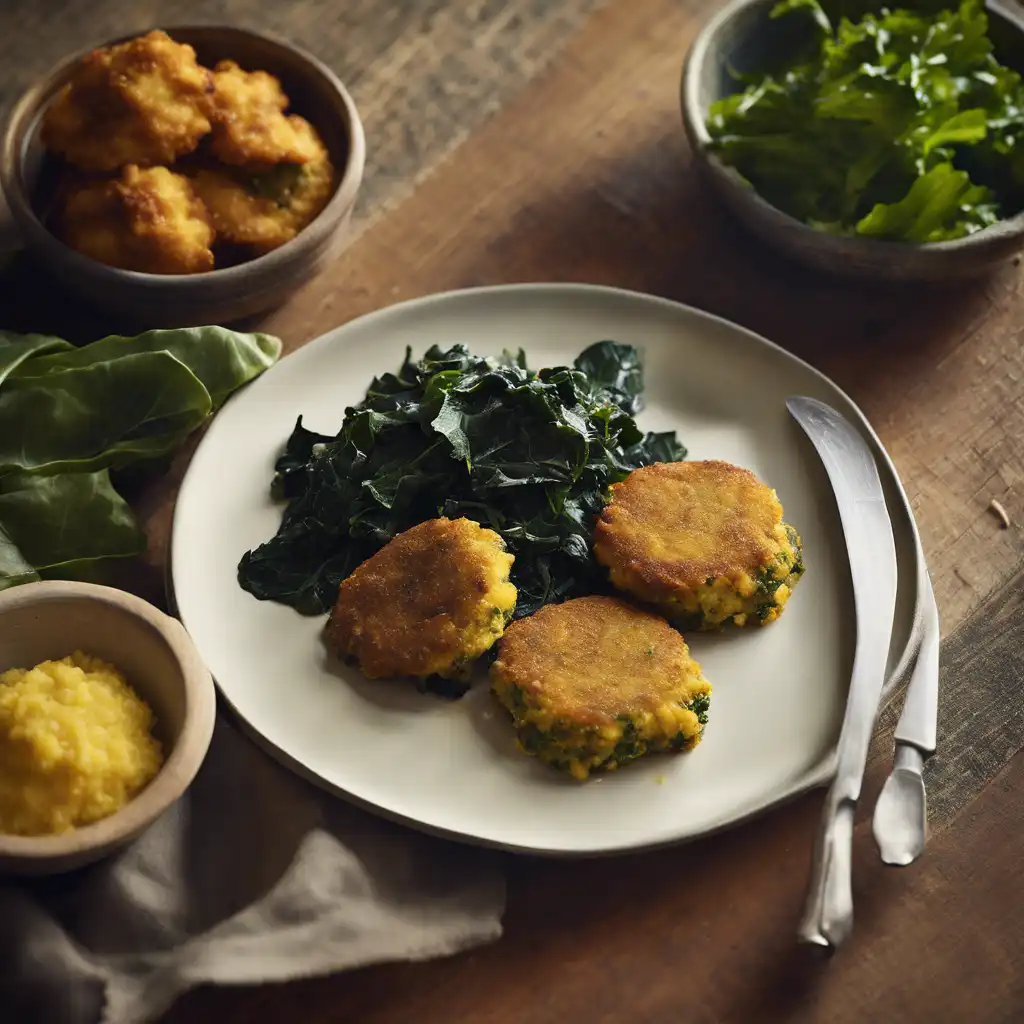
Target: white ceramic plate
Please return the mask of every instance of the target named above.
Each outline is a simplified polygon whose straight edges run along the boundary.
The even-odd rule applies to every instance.
[[[848,685],[855,625],[845,549],[830,486],[813,450],[785,410],[785,397],[800,392],[828,402],[858,423],[875,450],[889,498],[900,564],[900,595],[890,663],[894,680],[910,656],[914,642],[920,545],[898,479],[876,436],[850,400],[825,377],[781,349],[732,324],[668,301],[611,289],[571,285],[526,285],[448,293],[394,306],[347,324],[300,349],[227,403],[198,448],[180,492],[174,519],[171,566],[176,607],[229,703],[258,739],[287,764],[330,789],[385,815],[434,832],[510,849],[553,854],[604,853],[676,841],[725,827],[830,778]],[[236,584],[236,565],[243,552],[275,534],[281,511],[268,496],[274,460],[300,412],[309,428],[332,434],[376,373],[398,369],[407,344],[418,357],[429,345],[462,342],[480,354],[524,347],[532,367],[569,363],[586,345],[608,338],[638,345],[644,353],[647,406],[639,421],[647,429],[675,428],[695,459],[718,458],[748,467],[775,488],[805,544],[807,571],[780,621],[762,630],[688,638],[714,689],[705,739],[690,755],[651,757],[581,785],[515,752],[511,731],[483,682],[454,704],[416,692],[408,682],[367,682],[353,670],[329,668],[321,638],[324,618],[304,618],[286,606],[256,600]]]

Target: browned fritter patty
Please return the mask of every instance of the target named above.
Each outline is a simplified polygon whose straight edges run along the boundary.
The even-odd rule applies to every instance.
[[[202,137],[210,131],[214,84],[212,73],[198,64],[193,47],[173,41],[165,32],[156,30],[126,42],[92,51],[83,58],[70,81],[58,94],[43,116],[42,140],[45,146],[82,170],[110,172],[130,163],[145,166],[170,163],[194,150]]]
[[[719,460],[659,463],[633,471],[626,479],[611,488],[611,496],[595,527],[594,552],[598,561],[609,569],[612,584],[646,602],[653,603],[672,618],[693,627],[712,628],[730,620],[739,625],[777,619],[803,569],[800,541],[795,531],[783,521],[783,509],[775,492],[748,470]]]
[[[368,678],[436,675],[448,678],[464,678],[474,661],[500,637],[515,607],[516,589],[508,580],[513,559],[497,534],[470,520],[440,518],[421,523],[396,536],[343,581],[327,626],[327,643],[341,656],[354,659]]]
[[[650,752],[691,749],[700,739],[711,688],[680,634],[661,617],[613,597],[591,596],[546,606],[533,615],[509,625],[490,673],[495,694],[513,717],[521,750],[582,780],[593,770],[608,770]]]
[[[245,71],[235,61],[225,60],[218,63],[214,70],[214,90],[212,116],[213,132],[210,147],[215,157],[225,163],[257,169],[285,162],[300,164],[321,158],[319,140],[308,131],[308,124],[299,117],[284,115],[290,102],[277,78],[263,70]]]
[[[68,187],[57,220],[56,228],[63,240],[72,248],[91,258],[108,265],[139,272],[161,274],[190,274],[213,270],[214,258],[211,247],[215,235],[207,211],[193,191],[188,179],[163,167],[144,168],[128,165],[117,179],[94,181]]]
[[[287,243],[312,222],[330,201],[335,185],[334,168],[327,150],[311,124],[296,116],[294,132],[307,139],[314,156],[302,164],[282,163],[270,169],[254,173],[240,167],[201,167],[193,178],[194,187],[208,209],[220,240],[252,247],[257,254],[264,254]]]

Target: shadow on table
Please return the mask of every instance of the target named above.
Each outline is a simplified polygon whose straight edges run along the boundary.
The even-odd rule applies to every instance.
[[[702,308],[751,328],[827,371],[842,363],[844,380],[866,384],[883,375],[913,379],[915,366],[933,363],[957,345],[1000,297],[1015,287],[1019,275],[1012,264],[987,280],[939,286],[877,285],[839,280],[796,265],[747,233],[712,196],[692,165],[673,125],[673,134],[654,138],[619,161],[589,167],[587,179],[537,198],[519,211],[483,252],[467,252],[460,285],[552,280],[606,284],[660,295]]]
[[[931,364],[953,350],[1005,295],[1016,289],[1019,274],[1013,265],[985,280],[940,286],[874,285],[836,279],[798,266],[751,236],[725,211],[700,179],[674,123],[622,158],[588,164],[586,176],[532,200],[501,226],[485,249],[472,245],[446,254],[447,270],[441,287],[454,287],[524,281],[573,281],[612,285],[668,297],[725,317],[760,333],[832,374],[855,393],[882,378],[914,379],[916,367]],[[68,297],[22,254],[0,273],[1,329],[56,333],[80,344],[108,332],[132,329]],[[259,320],[232,325],[245,331],[258,328]],[[344,275],[343,262],[331,274]]]

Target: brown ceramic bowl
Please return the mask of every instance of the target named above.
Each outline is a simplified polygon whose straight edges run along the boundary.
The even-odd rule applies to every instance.
[[[302,115],[316,127],[331,154],[338,178],[333,196],[319,216],[290,242],[267,254],[240,264],[200,274],[172,275],[146,274],[110,267],[77,253],[58,239],[45,225],[46,207],[56,164],[44,151],[39,138],[42,114],[92,46],[65,59],[21,98],[10,115],[0,153],[0,182],[21,240],[41,264],[68,289],[88,301],[142,327],[189,326],[232,321],[270,309],[319,271],[343,246],[364,167],[365,143],[362,125],[352,99],[338,78],[322,63],[290,43],[248,30],[224,26],[184,26],[165,29],[175,40],[193,45],[201,63],[208,67],[223,59],[233,59],[247,69],[263,69],[279,77],[291,101],[291,110]],[[98,45],[118,43],[143,33],[136,33]]]
[[[775,20],[770,17],[777,0],[732,0],[711,17],[694,41],[685,60],[681,85],[682,120],[697,164],[718,196],[744,226],[764,241],[808,267],[845,277],[889,283],[938,282],[978,277],[998,269],[1024,249],[1024,212],[963,238],[939,243],[916,244],[834,235],[814,229],[773,206],[756,193],[735,169],[723,163],[711,150],[706,121],[711,104],[740,90],[734,74],[762,73],[767,61],[775,62],[804,43],[806,26],[787,19]],[[1024,71],[1024,20],[1020,12],[988,0],[989,30],[999,60],[1019,71]]]
[[[23,585],[0,592],[0,672],[14,667],[25,668],[81,650],[113,663],[154,711],[156,735],[163,745],[165,761],[155,778],[122,809],[98,822],[56,836],[24,837],[0,834],[0,874],[41,875],[67,871],[99,859],[133,839],[182,796],[201,765],[210,744],[215,718],[215,690],[211,677],[182,625],[141,599],[118,590],[86,583],[50,581]]]

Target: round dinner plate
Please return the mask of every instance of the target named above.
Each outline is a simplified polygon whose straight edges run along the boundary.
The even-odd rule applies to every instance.
[[[915,648],[920,547],[902,487],[878,439],[856,406],[828,379],[784,350],[731,323],[666,300],[608,288],[574,285],[518,285],[447,293],[392,306],[349,323],[302,347],[226,403],[199,446],[180,490],[174,517],[171,558],[172,599],[227,701],[259,742],[284,763],[327,788],[383,815],[435,833],[514,850],[548,854],[603,854],[679,841],[725,827],[830,779],[848,689],[856,629],[847,557],[832,491],[817,455],[785,408],[786,396],[805,393],[833,406],[857,424],[875,453],[894,525],[900,580],[888,686],[902,674]],[[283,509],[269,497],[274,462],[299,413],[312,430],[333,434],[376,374],[399,369],[407,345],[417,358],[432,344],[464,343],[479,355],[524,348],[531,368],[570,363],[587,345],[603,339],[632,343],[642,351],[646,384],[643,429],[675,429],[693,459],[720,458],[749,468],[774,487],[805,544],[806,573],[779,621],[765,628],[687,637],[714,690],[704,739],[691,754],[649,757],[580,784],[516,752],[511,727],[482,679],[455,703],[419,693],[409,681],[367,681],[353,669],[336,667],[321,642],[325,617],[305,618],[286,606],[257,600],[237,585],[239,556],[275,534]]]

